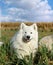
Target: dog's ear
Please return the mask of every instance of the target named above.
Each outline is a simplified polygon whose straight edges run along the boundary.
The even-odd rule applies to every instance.
[[[23,29],[26,25],[23,23],[22,22],[20,28]]]
[[[33,25],[34,30],[37,30],[37,26],[35,22]]]

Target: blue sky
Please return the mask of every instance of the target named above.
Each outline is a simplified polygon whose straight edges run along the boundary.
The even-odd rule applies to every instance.
[[[7,22],[11,21],[9,22],[15,21],[13,22],[19,21],[23,21],[27,22],[25,21],[39,22],[47,22],[45,21],[49,22],[53,22],[53,0],[0,0],[0,21],[4,22],[2,21]]]
[[[53,0],[48,0],[48,2],[52,9],[53,9]]]

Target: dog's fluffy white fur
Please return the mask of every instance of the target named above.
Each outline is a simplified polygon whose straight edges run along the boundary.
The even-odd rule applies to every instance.
[[[39,45],[40,46],[41,46],[45,45],[50,52],[52,50],[53,40],[53,35],[48,35],[50,36],[46,36],[41,39],[40,38]]]
[[[28,26],[23,23],[21,23],[19,31],[17,32],[11,40],[10,43],[11,41],[11,49],[15,49],[14,50],[16,53],[18,58],[22,59],[24,57],[31,54],[32,52],[33,55],[33,57],[38,48],[38,35],[37,26],[38,25],[34,24],[30,26]],[[31,37],[30,38],[28,41],[27,38],[26,39],[27,35]]]

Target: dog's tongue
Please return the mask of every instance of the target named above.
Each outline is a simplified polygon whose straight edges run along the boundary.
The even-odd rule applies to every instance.
[[[23,38],[24,43],[25,42],[29,42],[30,40],[29,39],[25,39]]]
[[[25,40],[28,42],[29,42],[29,39]]]
[[[26,40],[29,41],[29,39]]]

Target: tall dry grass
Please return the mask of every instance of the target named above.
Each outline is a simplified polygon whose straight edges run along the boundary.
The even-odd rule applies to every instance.
[[[2,23],[1,24],[1,28],[5,30],[7,29],[12,30],[16,29],[14,30],[16,30],[17,28],[18,30],[21,23],[19,22],[4,22]],[[53,31],[53,22],[49,23],[51,22],[46,23],[44,22],[40,23],[37,23],[38,29],[41,31]],[[30,25],[34,23],[31,22],[27,22],[24,24]]]

